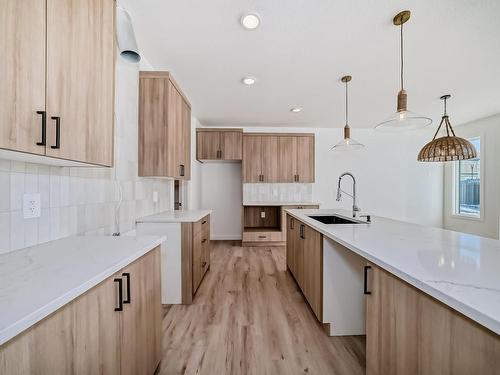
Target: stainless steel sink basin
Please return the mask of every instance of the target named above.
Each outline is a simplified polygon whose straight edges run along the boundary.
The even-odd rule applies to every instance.
[[[309,217],[324,224],[363,224],[363,222],[355,220],[351,220],[340,216],[332,215],[311,215],[307,217]]]

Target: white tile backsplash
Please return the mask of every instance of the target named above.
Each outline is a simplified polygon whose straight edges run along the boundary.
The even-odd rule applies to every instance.
[[[243,201],[246,202],[312,202],[312,183],[245,183],[243,186]]]
[[[138,70],[138,66],[127,64],[118,58],[116,69],[116,81],[115,168],[79,168],[55,167],[0,159],[0,253],[76,234],[94,234],[109,235],[118,230],[122,233],[134,229],[136,218],[173,208],[173,181],[168,179],[138,178],[137,146]],[[41,217],[36,219],[24,219],[21,211],[24,193],[41,193]],[[121,184],[123,200],[118,214],[119,228],[115,226],[115,209],[119,198],[118,185]],[[153,191],[159,192],[159,201],[155,204],[152,199]]]

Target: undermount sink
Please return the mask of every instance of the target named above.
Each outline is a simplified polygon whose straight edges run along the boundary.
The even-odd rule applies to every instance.
[[[320,222],[324,224],[363,224],[363,222],[355,220],[351,220],[346,218],[334,215],[325,215],[317,216],[311,215],[313,216],[307,216],[310,218]]]

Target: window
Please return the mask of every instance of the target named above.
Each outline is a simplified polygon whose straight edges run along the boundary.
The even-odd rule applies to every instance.
[[[480,138],[468,139],[475,147],[477,151],[477,157],[473,159],[460,161],[456,162],[455,177],[455,214],[465,216],[475,217],[479,218],[481,215],[481,175],[480,152]]]

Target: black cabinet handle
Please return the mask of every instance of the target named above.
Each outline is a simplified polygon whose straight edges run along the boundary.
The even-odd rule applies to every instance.
[[[131,302],[131,296],[130,279],[130,273],[122,273],[122,276],[126,278],[127,294],[127,299],[123,300],[123,303],[126,304],[130,304]]]
[[[180,164],[180,175],[181,177],[185,176],[185,166],[182,164]]]
[[[46,111],[37,111],[36,113],[40,115],[41,115],[41,123],[42,127],[41,136],[41,140],[40,142],[36,142],[36,145],[41,146],[46,146]]]
[[[114,282],[118,283],[118,307],[116,307],[115,306],[114,311],[123,311],[123,298],[122,283],[122,279],[120,278],[116,278],[115,277]]]
[[[264,239],[268,237],[264,235],[260,235],[259,234],[258,238]]]
[[[290,219],[290,229],[294,229],[294,219],[292,216]]]
[[[207,223],[207,221],[205,219],[203,222],[202,220],[202,225]]]
[[[208,240],[206,239],[204,239],[200,242],[203,243],[204,243]]]
[[[305,228],[303,224],[301,224],[300,227],[300,237],[301,239],[305,239],[304,230]]]
[[[203,261],[205,262],[202,262],[201,267],[204,268],[206,266],[207,262]]]
[[[60,149],[60,117],[56,116],[51,117],[52,120],[55,120],[56,126],[56,145],[51,146],[52,149]]]
[[[368,279],[367,281],[368,275],[368,269],[370,269],[373,267],[369,266],[365,266],[364,269],[364,294],[366,295],[370,295],[371,293],[371,291],[368,291]]]

